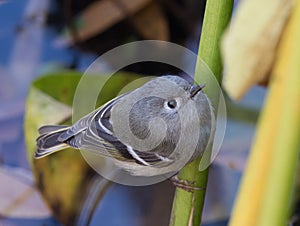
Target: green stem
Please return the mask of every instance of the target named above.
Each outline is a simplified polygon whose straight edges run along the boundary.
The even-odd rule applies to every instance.
[[[207,0],[205,13],[201,37],[198,55],[200,56],[202,60],[206,63],[214,74],[216,79],[220,84],[222,76],[222,65],[220,51],[220,40],[224,30],[227,26],[230,20],[233,6],[233,0]],[[172,212],[170,222],[170,226],[196,226],[200,225],[205,195],[205,189],[191,192],[178,188],[177,187],[174,199]],[[200,158],[185,166],[180,172],[178,177],[189,182],[193,182],[196,187],[206,188],[209,170],[199,171],[199,164],[201,159]],[[205,81],[199,72],[201,67],[199,60],[196,65],[195,80],[198,81]],[[206,94],[210,97],[214,94],[212,89]]]

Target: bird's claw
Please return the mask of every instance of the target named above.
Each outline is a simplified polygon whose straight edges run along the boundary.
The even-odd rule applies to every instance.
[[[170,180],[175,186],[189,192],[199,191],[200,190],[205,190],[205,188],[198,187],[194,186],[195,182],[190,182],[186,180],[179,179],[177,175],[172,177],[171,176]]]

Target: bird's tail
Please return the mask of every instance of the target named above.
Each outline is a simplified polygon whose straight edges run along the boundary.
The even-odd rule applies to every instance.
[[[42,126],[39,130],[40,135],[37,139],[37,149],[35,153],[35,157],[36,159],[41,158],[48,155],[66,148],[68,147],[68,145],[60,141],[59,141],[58,137],[69,129],[69,126],[45,125],[47,126]]]

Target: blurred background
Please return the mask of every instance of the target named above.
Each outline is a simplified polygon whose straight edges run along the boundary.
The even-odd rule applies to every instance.
[[[159,225],[168,225],[174,190],[173,185],[168,181],[156,185],[141,187],[132,187],[109,183],[85,168],[88,177],[87,188],[81,190],[85,195],[74,192],[72,197],[80,197],[78,202],[72,202],[72,207],[61,210],[56,203],[67,202],[59,197],[65,197],[63,188],[60,195],[54,196],[45,195],[49,182],[38,177],[40,166],[31,167],[27,157],[23,126],[27,94],[32,81],[46,75],[63,75],[67,69],[68,73],[81,74],[98,56],[115,47],[132,41],[151,39],[170,41],[181,45],[197,53],[198,44],[201,33],[201,26],[206,1],[190,0],[131,0],[101,0],[97,1],[89,0],[82,1],[70,0],[59,1],[41,0],[28,0],[20,1],[0,0],[0,147],[0,226],[71,225],[120,225],[124,226]],[[258,113],[262,105],[265,93],[264,88],[254,87],[239,104],[227,101],[228,124],[224,141],[221,151],[211,168],[209,179],[208,190],[203,219],[205,225],[212,226],[226,225],[232,206],[240,177],[242,173],[253,136]],[[133,74],[158,75],[169,73],[180,75],[180,71],[168,65],[148,62],[128,66],[122,70]],[[73,173],[59,175],[62,181]],[[103,70],[110,67],[107,62],[103,62]],[[60,193],[59,182],[57,192]]]

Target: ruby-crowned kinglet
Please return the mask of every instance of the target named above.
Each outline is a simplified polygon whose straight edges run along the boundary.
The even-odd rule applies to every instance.
[[[39,130],[40,135],[37,139],[37,150],[34,158],[40,158],[60,150],[70,147],[99,154],[102,156],[116,159],[116,165],[129,172],[133,175],[146,176],[160,175],[169,171],[161,168],[168,168],[172,163],[184,160],[184,165],[202,155],[214,130],[213,125],[214,116],[210,100],[202,91],[204,85],[196,86],[177,76],[168,75],[156,78],[146,83],[142,86],[130,92],[117,97],[95,110],[78,121],[72,126],[54,126],[50,125],[42,126]],[[151,170],[140,170],[144,167],[151,167]],[[170,167],[170,172],[178,169]]]

